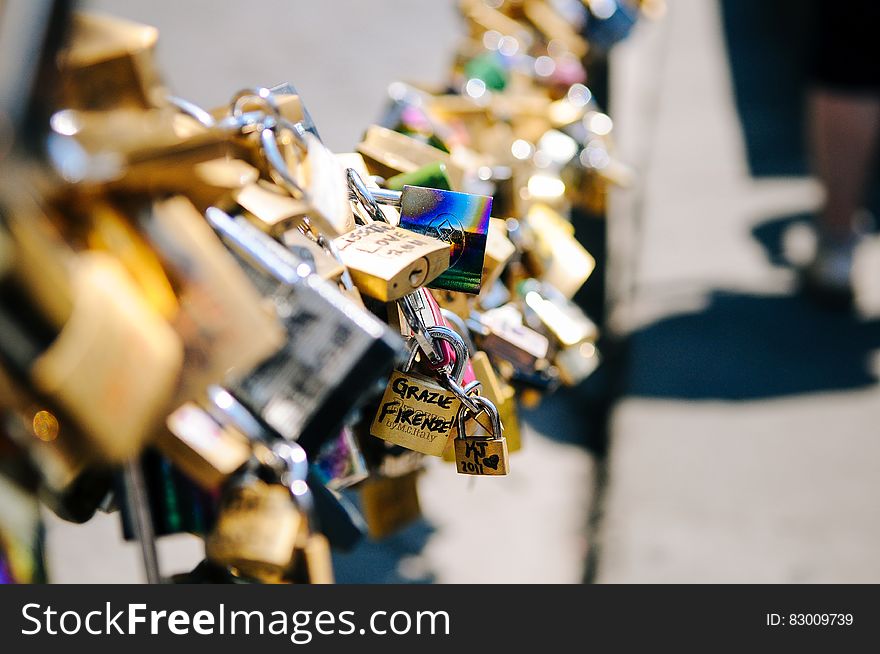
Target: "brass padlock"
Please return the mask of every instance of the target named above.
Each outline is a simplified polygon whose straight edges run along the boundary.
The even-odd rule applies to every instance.
[[[123,106],[130,106],[144,109],[159,106],[166,95],[156,68],[154,53],[159,31],[153,27],[109,16],[85,13],[74,15],[70,45],[61,53],[63,107],[100,110]]]
[[[402,191],[380,189],[371,193],[379,204],[388,204],[400,208],[399,226],[419,234],[433,237],[451,244],[450,267],[429,284],[434,287],[475,294],[480,291],[492,201],[492,197],[416,186],[404,186]]]
[[[266,582],[280,582],[293,566],[303,517],[293,500],[289,489],[278,483],[268,483],[253,475],[247,475],[228,488],[222,501],[216,525],[206,540],[206,555],[211,561],[230,568],[247,577]]]
[[[543,203],[536,203],[529,210],[525,218],[525,223],[531,230],[534,241],[534,247],[529,253],[531,262],[536,269],[536,276],[551,284],[568,298],[573,297],[594,270],[595,260],[576,239],[573,226],[555,210]]]
[[[444,165],[453,190],[461,189],[464,172],[458,165],[454,163],[448,153],[404,134],[377,125],[373,125],[368,128],[362,141],[357,147],[357,151],[363,156],[371,173],[377,174],[387,179],[402,173],[411,173],[425,166],[439,162]]]
[[[233,473],[244,465],[252,455],[248,438],[231,426],[220,424],[204,409],[193,403],[186,403],[169,415],[166,421],[167,431],[162,432],[157,439],[157,448],[191,479],[208,489],[217,488]]]
[[[482,411],[489,415],[492,425],[491,435],[485,436],[465,436],[468,411],[463,407],[458,417],[459,436],[454,440],[454,448],[457,473],[481,476],[499,476],[508,474],[508,452],[507,443],[502,432],[503,428],[498,411],[494,404],[487,399],[478,395],[470,397],[472,401],[480,407]]]
[[[419,471],[410,471],[402,475],[391,477],[381,476],[371,477],[360,486],[362,510],[368,527],[370,537],[375,540],[382,539],[399,531],[421,517],[417,483]]]
[[[486,311],[478,315],[478,321],[483,329],[481,347],[495,358],[509,361],[517,370],[526,371],[533,370],[548,356],[550,345],[547,337],[524,325],[522,313],[515,305],[508,304]]]
[[[461,402],[456,395],[434,379],[412,371],[418,349],[414,347],[409,361],[404,368],[393,372],[369,432],[374,436],[417,452],[440,457],[445,449],[456,417],[460,412]],[[460,385],[467,360],[466,348],[461,338],[448,329],[429,327],[426,332],[433,338],[440,338],[452,345],[455,352],[451,377]]]
[[[516,402],[515,389],[499,378],[487,354],[481,350],[470,356],[476,379],[481,383],[481,394],[496,405],[503,426],[509,454],[518,451],[521,447],[521,435]]]
[[[498,218],[490,218],[482,277],[484,288],[489,288],[498,280],[506,264],[516,252],[516,248],[512,241],[507,237],[508,231],[506,221]]]
[[[237,479],[225,489],[217,522],[206,540],[206,557],[215,563],[227,567],[236,574],[268,583],[281,583],[294,573],[301,549],[307,545],[309,515],[313,509],[313,499],[307,484],[308,464],[304,450],[295,443],[277,442],[271,446],[254,446],[257,466]]]
[[[388,224],[384,215],[360,176],[355,170],[349,168],[348,177],[350,186],[365,211],[363,217],[367,223],[337,238],[333,242],[341,260],[348,268],[354,283],[362,293],[381,301],[387,302],[399,299],[433,280],[450,266],[450,246],[445,242]]]
[[[304,542],[298,553],[306,583],[313,584],[330,584],[334,583],[333,572],[333,559],[330,553],[330,543],[325,535],[310,531],[305,537]]]

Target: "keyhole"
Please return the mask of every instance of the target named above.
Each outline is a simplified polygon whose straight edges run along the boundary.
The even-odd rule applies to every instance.
[[[414,266],[411,270],[409,277],[410,284],[413,288],[423,285],[427,277],[429,268],[429,263],[426,257],[422,257],[419,261],[415,262]]]

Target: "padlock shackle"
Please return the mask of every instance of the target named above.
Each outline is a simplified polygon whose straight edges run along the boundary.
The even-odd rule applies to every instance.
[[[225,244],[263,271],[271,275],[277,280],[288,285],[298,285],[304,276],[300,272],[303,261],[290,250],[254,226],[246,219],[240,216],[233,217],[216,207],[209,207],[205,213],[206,219]]]
[[[358,202],[368,215],[367,218],[373,221],[388,223],[387,219],[381,210],[372,192],[366,185],[359,173],[354,168],[346,168],[346,176],[349,188],[349,193],[350,199],[353,195],[352,201]]]
[[[451,345],[455,356],[452,366],[451,372],[448,373],[453,380],[460,386],[462,382],[468,358],[466,345],[463,338],[456,332],[449,327],[441,326],[432,326],[427,328],[427,334],[433,339],[443,340]]]
[[[457,423],[458,433],[457,438],[461,439],[465,439],[466,423],[469,416],[476,418],[480,413],[485,413],[489,416],[492,427],[491,432],[491,436],[487,439],[500,438],[503,434],[503,427],[498,410],[494,403],[486,397],[476,395],[470,398],[473,403],[479,407],[479,411],[475,412],[463,405],[457,416]]]
[[[217,126],[217,121],[209,112],[199,105],[193,102],[181,97],[173,95],[167,95],[168,102],[182,113],[197,121],[205,128],[212,129]]]
[[[470,336],[470,332],[466,323],[459,315],[448,309],[441,307],[441,314],[445,320],[453,325],[457,333],[462,336],[467,348],[469,356],[473,356],[477,351],[475,344]]]
[[[369,193],[377,203],[398,208],[401,206],[402,200],[402,193],[403,192],[385,189],[370,189]],[[349,199],[353,200],[357,199],[353,191],[350,191]]]

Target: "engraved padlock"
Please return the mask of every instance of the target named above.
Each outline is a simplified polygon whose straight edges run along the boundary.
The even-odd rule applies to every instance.
[[[457,395],[435,379],[412,370],[419,349],[414,346],[409,360],[404,368],[393,372],[370,429],[372,435],[387,441],[427,455],[442,456],[457,416],[460,412],[461,402]],[[461,338],[449,329],[441,327],[429,327],[426,332],[433,338],[444,340],[452,345],[455,355],[450,376],[457,384],[461,383],[467,361],[466,348]]]
[[[492,203],[492,197],[466,193],[461,193],[440,189],[406,185],[399,191],[385,190],[373,191],[376,202],[400,207],[399,227],[447,242],[451,247],[449,268],[427,285],[431,287],[473,294],[480,292]]]
[[[498,410],[492,402],[482,396],[472,396],[471,400],[490,417],[492,425],[491,434],[479,436],[465,436],[468,411],[464,406],[457,419],[459,435],[454,441],[454,448],[456,468],[460,474],[483,476],[499,476],[508,474],[508,450]]]
[[[343,263],[348,267],[354,283],[363,294],[385,302],[399,299],[433,280],[449,267],[450,246],[446,242],[391,225],[356,171],[348,169],[349,188],[363,210],[360,215],[366,223],[335,239],[333,243]]]

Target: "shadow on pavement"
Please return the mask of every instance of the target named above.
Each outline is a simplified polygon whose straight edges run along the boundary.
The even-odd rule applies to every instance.
[[[819,308],[800,296],[762,296],[716,291],[711,294],[708,307],[700,313],[673,316],[654,323],[632,334],[630,341],[632,360],[638,363],[628,371],[627,395],[659,398],[747,400],[835,390],[850,390],[875,384],[878,379],[869,368],[868,354],[880,346],[880,320],[862,321],[850,314],[830,312]]]

